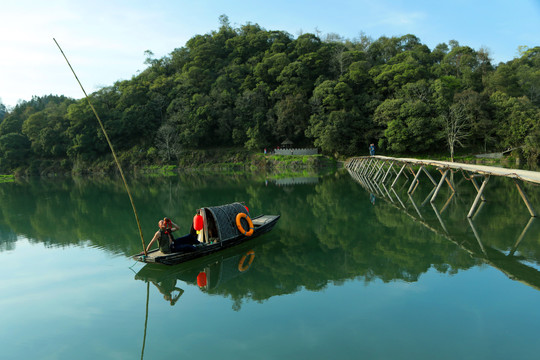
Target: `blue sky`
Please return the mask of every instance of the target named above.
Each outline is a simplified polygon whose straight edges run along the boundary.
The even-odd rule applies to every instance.
[[[375,39],[384,36],[415,35],[432,50],[439,43],[455,40],[474,49],[487,48],[495,64],[517,58],[517,48],[521,45],[532,47],[540,45],[540,0],[449,0],[445,1],[421,0],[333,0],[287,0],[260,1],[256,0],[175,0],[83,0],[3,0],[0,15],[0,99],[6,106],[14,106],[18,100],[30,100],[33,95],[43,96],[49,94],[64,95],[79,99],[83,94],[53,41],[54,37],[62,47],[88,93],[119,80],[128,79],[144,68],[145,50],[151,50],[157,58],[167,55],[176,48],[184,46],[186,41],[197,34],[204,34],[219,29],[219,15],[226,14],[232,26],[237,27],[249,22],[259,24],[263,29],[287,31],[294,36],[305,32],[335,33],[349,39],[356,38],[362,33]]]

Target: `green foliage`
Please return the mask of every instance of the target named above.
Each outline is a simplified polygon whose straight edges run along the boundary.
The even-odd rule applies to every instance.
[[[530,100],[526,97],[520,97],[518,98],[512,97],[505,93],[497,91],[490,98],[491,103],[496,110],[497,115],[495,119],[498,125],[498,133],[501,138],[502,145],[508,147],[521,146],[526,138],[531,132],[533,128],[537,125],[540,118],[540,109],[534,106]]]
[[[540,47],[520,48],[520,57],[494,67],[485,49],[476,50],[453,41],[439,44],[432,51],[414,35],[370,39],[364,36],[354,42],[330,33],[323,42],[318,35],[307,33],[295,38],[284,31],[266,30],[252,23],[233,28],[224,14],[218,29],[189,39],[184,47],[175,49],[167,56],[156,60],[150,50],[145,52],[147,68],[129,80],[119,81],[92,94],[91,99],[115,148],[126,153],[137,147],[142,156],[130,156],[129,164],[176,161],[181,150],[237,146],[256,151],[279,144],[288,137],[297,146],[317,146],[325,153],[337,156],[365,154],[370,143],[379,143],[379,151],[422,153],[446,151],[448,134],[440,121],[459,105],[470,124],[464,145],[469,152],[494,150],[527,144],[526,156],[533,156],[536,145],[532,134],[539,119],[540,97]],[[105,138],[86,99],[75,100],[49,95],[21,103],[9,110],[0,103],[0,147],[0,171],[31,164],[21,154],[39,162],[64,160],[74,165],[98,163],[111,156]]]
[[[30,151],[30,143],[24,135],[15,133],[10,133],[6,135],[0,136],[0,168],[10,170],[23,165],[28,161],[28,155]]]

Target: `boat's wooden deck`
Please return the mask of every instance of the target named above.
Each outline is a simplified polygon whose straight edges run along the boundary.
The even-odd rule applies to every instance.
[[[275,220],[276,216],[274,215],[263,215],[259,217],[252,219],[254,226],[261,226],[271,221]]]

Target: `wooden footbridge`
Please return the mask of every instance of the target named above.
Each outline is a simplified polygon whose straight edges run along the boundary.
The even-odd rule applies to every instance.
[[[470,218],[474,215],[480,201],[485,201],[484,191],[491,175],[512,178],[531,216],[537,218],[537,213],[528,199],[521,185],[522,182],[540,184],[540,172],[479,165],[421,159],[388,157],[384,156],[364,156],[349,158],[345,164],[346,168],[355,179],[363,183],[375,193],[385,193],[389,196],[401,175],[406,177],[408,182],[407,169],[413,177],[408,190],[409,195],[414,192],[420,181],[420,176],[423,172],[434,185],[429,202],[433,203],[445,182],[455,194],[455,188],[447,175],[451,172],[461,172],[466,179],[471,181],[477,191],[477,195],[466,217]],[[438,183],[426,169],[427,166],[435,167],[441,174]],[[482,176],[483,180],[479,187],[476,179]],[[413,168],[417,168],[416,172]]]
[[[421,224],[430,230],[454,243],[467,252],[506,274],[510,279],[519,281],[540,291],[540,271],[523,263],[521,258],[515,255],[519,245],[531,227],[537,216],[521,185],[522,181],[540,185],[540,173],[537,172],[441,161],[386,157],[382,156],[351,157],[344,165],[352,177],[374,196],[376,194],[398,209],[402,210],[413,220]],[[476,213],[477,206],[480,201],[485,201],[484,192],[490,176],[498,176],[510,178],[515,182],[520,194],[528,209],[531,217],[507,254],[500,250],[484,244],[472,220]],[[473,232],[475,241],[471,241],[460,235],[452,235],[445,223],[441,215],[453,197],[456,191],[451,179],[447,176],[449,172],[461,172],[466,180],[470,180],[477,192],[475,199],[467,216],[468,222]],[[420,208],[429,200],[442,230],[439,230],[426,221],[419,208],[412,196],[420,181],[420,176],[423,172],[432,184],[433,188]],[[444,183],[450,187],[451,194],[443,208],[439,211],[433,202]],[[407,195],[415,211],[409,212],[394,188],[401,177],[408,179],[399,183],[401,189],[409,185]],[[442,174],[437,182],[426,169],[427,166],[434,167]],[[479,176],[484,179],[479,187],[476,180]]]

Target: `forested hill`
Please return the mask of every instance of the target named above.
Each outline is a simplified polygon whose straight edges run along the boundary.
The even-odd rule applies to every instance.
[[[453,40],[430,49],[415,36],[346,39],[334,34],[323,36],[307,33],[295,37],[283,31],[270,31],[249,23],[238,28],[231,27],[226,16],[221,16],[219,29],[204,35],[197,35],[165,57],[156,60],[148,50],[145,70],[125,81],[119,81],[92,94],[92,100],[117,151],[131,163],[173,163],[184,150],[235,146],[255,150],[272,148],[288,138],[299,146],[315,146],[330,155],[353,155],[367,153],[368,145],[373,141],[385,153],[444,153],[462,146],[471,152],[483,152],[521,146],[526,157],[537,162],[540,146],[540,47],[521,49],[520,57],[506,63],[492,64],[487,51],[460,44]],[[29,168],[37,169],[53,163],[68,169],[109,159],[109,150],[92,111],[86,101],[51,95],[33,98],[10,109],[0,106],[0,173]]]

